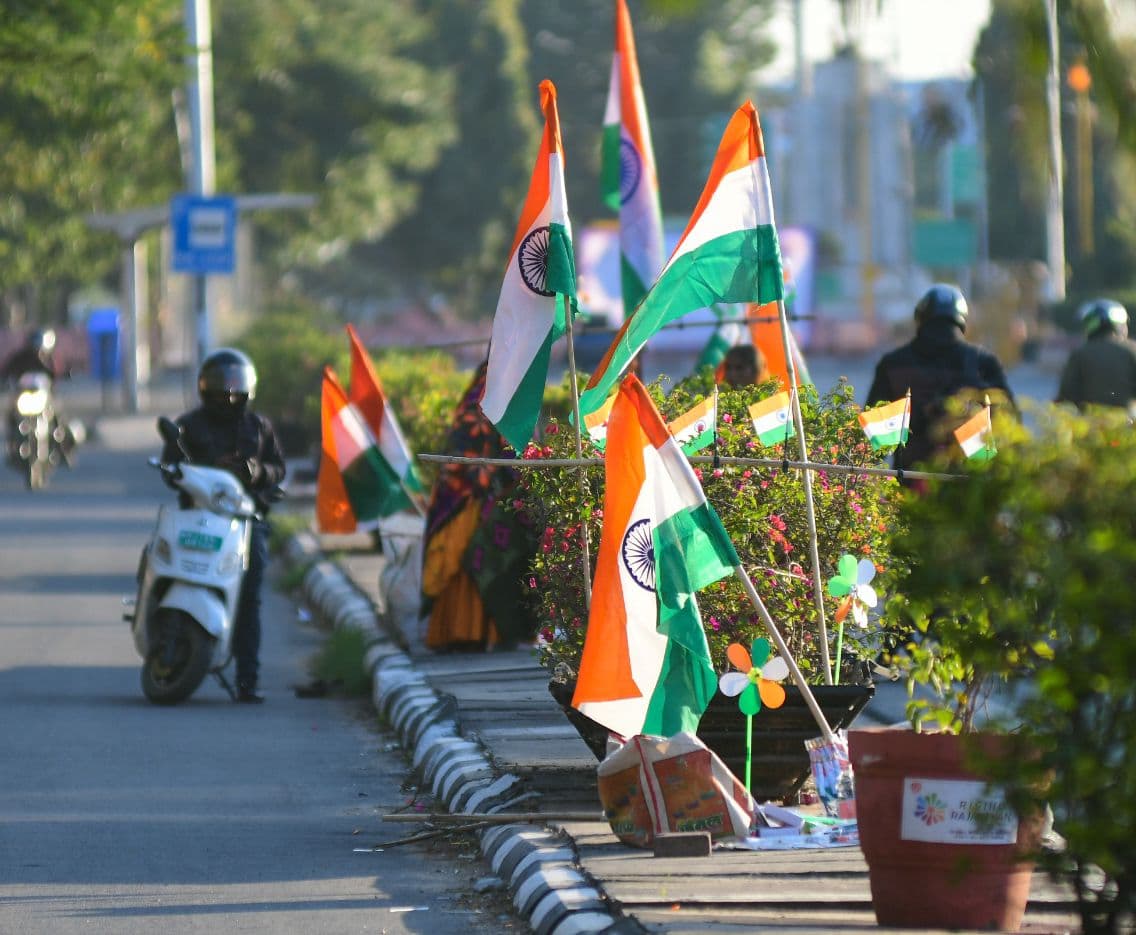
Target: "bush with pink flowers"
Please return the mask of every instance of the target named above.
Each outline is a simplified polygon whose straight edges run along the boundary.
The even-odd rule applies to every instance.
[[[796,438],[766,449],[756,439],[747,406],[776,392],[777,385],[767,384],[720,392],[717,452],[720,458],[776,459],[773,465],[695,462],[695,471],[732,540],[740,558],[806,677],[817,683],[824,682],[810,554],[803,473],[780,462],[800,459]],[[602,529],[604,466],[523,469],[514,504],[543,532],[526,583],[533,611],[541,622],[540,659],[558,678],[575,677],[588,621],[581,556],[583,524],[587,522],[593,571]],[[888,540],[897,523],[897,504],[903,493],[893,478],[868,473],[818,470],[812,480],[822,582],[836,575],[837,562],[843,553],[868,558],[882,571],[889,563]],[[859,425],[852,387],[843,381],[824,394],[807,387],[802,393],[802,414],[812,462],[855,467],[881,467],[884,456],[872,451]],[[737,578],[730,577],[699,592],[698,600],[715,667],[727,670],[726,647],[734,641],[747,645],[765,629]],[[660,381],[648,387],[665,420],[672,420],[709,394],[713,380],[708,372],[683,382],[665,396]],[[878,654],[877,633],[857,627],[849,617],[844,623],[841,682],[860,679],[864,661]],[[574,458],[575,438],[572,425],[551,421],[540,444],[529,445],[525,459]],[[831,657],[835,658],[836,598],[824,596]],[[584,437],[584,458],[604,455]]]

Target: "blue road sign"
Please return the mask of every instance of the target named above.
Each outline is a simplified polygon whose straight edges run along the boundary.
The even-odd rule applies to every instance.
[[[180,194],[171,199],[170,216],[174,242],[172,265],[174,272],[198,274],[231,274],[234,270],[237,208],[235,198],[228,196],[203,196]]]

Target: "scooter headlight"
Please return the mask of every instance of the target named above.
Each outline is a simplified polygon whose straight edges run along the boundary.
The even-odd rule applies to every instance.
[[[16,409],[19,415],[28,417],[37,416],[45,410],[47,403],[47,393],[42,390],[20,392],[16,399]]]

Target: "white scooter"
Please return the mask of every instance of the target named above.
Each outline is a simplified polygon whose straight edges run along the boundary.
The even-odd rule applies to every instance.
[[[248,563],[252,523],[260,516],[257,505],[231,473],[221,469],[185,463],[166,464],[153,457],[149,462],[191,503],[188,507],[161,506],[153,535],[144,550],[138,573],[138,592],[132,608],[123,617],[131,622],[134,645],[144,661],[140,680],[145,697],[155,704],[172,705],[187,699],[197,688],[211,671],[234,700],[236,696],[223,672],[231,657],[232,636],[241,586]],[[174,421],[162,416],[157,424],[164,441],[180,445],[181,429]]]

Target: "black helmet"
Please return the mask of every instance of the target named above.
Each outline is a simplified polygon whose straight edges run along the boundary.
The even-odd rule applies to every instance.
[[[230,348],[221,348],[208,355],[201,364],[198,375],[198,391],[203,404],[208,408],[221,412],[242,411],[248,400],[254,398],[257,380],[256,371],[250,359],[240,351]]]
[[[959,288],[950,284],[939,283],[930,287],[916,305],[914,311],[914,319],[919,327],[934,319],[949,319],[961,330],[965,332],[968,313],[968,307],[965,297]]]
[[[1085,336],[1091,336],[1104,329],[1114,333],[1127,334],[1128,316],[1126,309],[1119,302],[1105,298],[1098,298],[1085,303],[1079,310],[1079,316]]]

